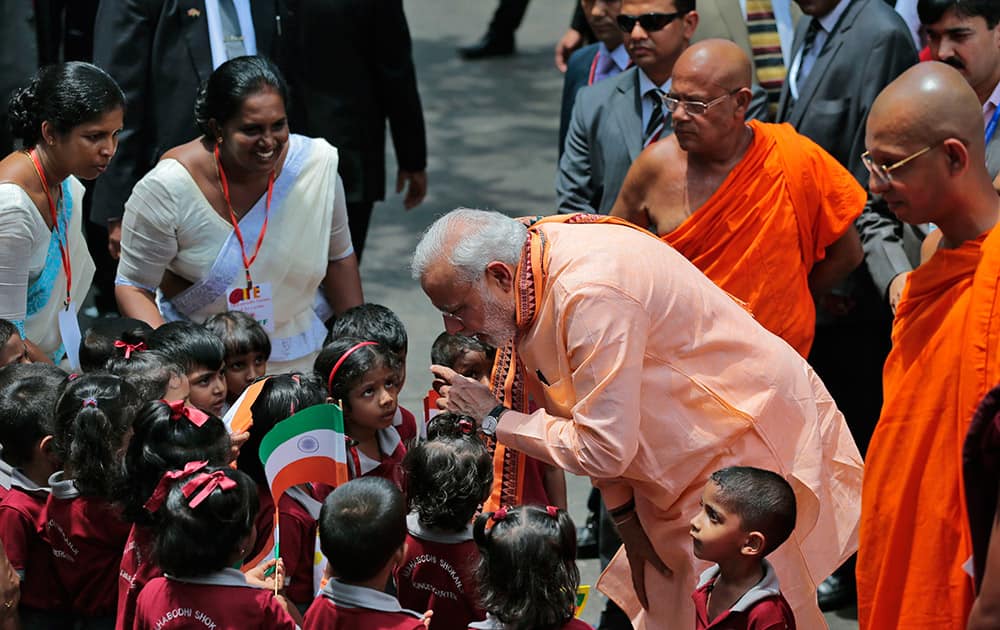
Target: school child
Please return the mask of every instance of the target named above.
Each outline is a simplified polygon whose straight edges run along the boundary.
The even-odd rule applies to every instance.
[[[187,462],[202,461],[214,466],[225,466],[231,457],[229,435],[220,418],[210,416],[179,401],[169,403],[158,400],[148,402],[139,410],[133,425],[133,435],[124,456],[124,473],[116,493],[124,520],[131,525],[119,567],[116,630],[132,630],[137,596],[147,582],[163,574],[160,568],[151,558],[155,518],[145,507],[163,475],[172,470],[182,470]]]
[[[148,508],[156,517],[152,557],[165,574],[149,581],[139,594],[135,614],[134,630],[166,630],[197,627],[224,630],[291,630],[297,628],[297,612],[271,590],[260,588],[248,582],[246,576],[234,567],[242,561],[254,537],[254,520],[258,509],[257,492],[253,481],[245,474],[232,468],[186,466],[187,473],[164,478],[164,484],[153,491]]]
[[[491,375],[496,353],[496,348],[473,337],[455,335],[443,332],[435,339],[431,351],[432,364],[449,367],[461,375],[484,383],[489,385]]]
[[[108,360],[116,355],[116,349],[127,343],[135,345],[143,342],[145,337],[153,328],[147,323],[137,319],[129,318],[99,318],[84,332],[80,342],[79,352],[80,368],[84,373],[88,373],[104,370]]]
[[[400,366],[398,388],[400,392],[405,385],[406,375],[406,362],[408,351],[408,337],[404,324],[392,310],[382,305],[371,303],[366,303],[349,309],[336,318],[327,337],[327,345],[334,340],[349,337],[377,342],[397,357]],[[397,406],[397,410],[393,420],[393,425],[407,447],[426,436],[426,425],[418,421],[413,413],[401,406]]]
[[[504,508],[479,516],[475,522],[474,535],[481,552],[481,559],[477,573],[482,603],[488,614],[486,621],[469,624],[469,629],[486,630],[588,630],[591,626],[574,618],[575,598],[579,583],[579,573],[575,561],[576,537],[574,524],[566,512],[556,507],[522,506],[510,509]]]
[[[10,489],[0,504],[0,537],[11,565],[19,575],[21,582],[18,615],[21,628],[25,630],[67,627],[71,619],[66,610],[66,596],[59,583],[53,579],[53,551],[39,536],[40,517],[50,491],[48,478],[63,466],[53,447],[54,419],[56,402],[66,381],[66,374],[54,366],[40,363],[12,365],[5,369],[19,374],[0,390],[0,441],[4,446],[1,458],[10,466]]]
[[[167,359],[163,354],[157,351],[147,350],[128,352],[124,349],[108,360],[105,368],[108,373],[121,377],[135,388],[143,401],[163,400],[172,401],[185,401],[189,398],[190,388],[184,368],[175,362]]]
[[[312,406],[326,403],[326,395],[322,384],[315,378],[297,373],[269,376],[251,407],[252,423],[249,430],[249,439],[241,449],[236,466],[255,482],[260,507],[255,524],[256,537],[251,546],[250,559],[257,558],[262,551],[273,548],[274,505],[265,471],[259,455],[261,441],[266,434],[282,421],[297,412]],[[279,500],[279,550],[284,563],[286,579],[285,596],[303,612],[311,603],[319,587],[314,575],[317,527],[321,504],[309,483],[291,487]],[[274,556],[271,553],[263,557],[264,561]]]
[[[333,341],[322,350],[315,361],[315,375],[326,383],[330,399],[343,405],[345,432],[355,443],[349,447],[347,464],[352,478],[363,476],[377,476],[386,478],[401,488],[401,465],[406,449],[393,423],[398,404],[400,377],[400,363],[397,356],[379,343],[343,336]]]
[[[390,577],[403,558],[406,535],[406,509],[403,497],[399,490],[385,479],[368,477],[353,480],[337,488],[325,499],[320,516],[320,539],[322,552],[328,560],[328,573],[330,578],[307,612],[303,630],[425,630],[420,613],[404,609],[395,597],[384,591]]]
[[[31,360],[29,356],[27,344],[16,325],[8,320],[4,319],[0,319],[0,368],[13,364],[24,363],[30,363]]]
[[[96,373],[70,380],[58,401],[55,416],[54,450],[63,463],[63,470],[52,475],[49,480],[51,491],[41,517],[43,537],[52,548],[56,578],[70,598],[69,607],[78,625],[85,628],[113,628],[116,608],[118,570],[129,528],[111,502],[112,488],[117,484],[121,460],[134,418],[142,403],[135,389],[118,377]]]
[[[406,553],[395,574],[399,601],[406,609],[435,611],[429,625],[432,630],[465,629],[471,622],[484,619],[485,613],[479,604],[474,574],[479,555],[472,531],[472,520],[482,502],[488,498],[493,479],[492,460],[485,446],[476,434],[472,418],[444,412],[433,419],[428,428],[428,439],[408,451],[403,463],[408,504]]]
[[[240,311],[227,311],[211,316],[205,323],[205,327],[223,342],[225,353],[224,358],[225,362],[224,375],[227,387],[227,404],[232,405],[250,384],[267,373],[267,365],[271,350],[270,338],[262,326],[252,317]]]
[[[184,321],[167,322],[149,334],[146,343],[149,349],[159,351],[170,360],[181,365],[184,369],[189,382],[189,404],[208,414],[221,417],[226,403],[227,393],[226,381],[223,375],[225,350],[222,341],[204,326]]]
[[[692,596],[696,610],[695,629],[700,630],[718,629],[757,630],[795,629],[795,620],[790,607],[782,595],[774,569],[765,557],[786,541],[794,529],[796,518],[796,499],[790,484],[777,473],[753,467],[728,467],[713,473],[703,492],[700,511],[691,521],[694,556],[716,564],[703,572]]]

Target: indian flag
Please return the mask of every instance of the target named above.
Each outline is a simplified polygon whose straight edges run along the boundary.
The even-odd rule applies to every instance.
[[[276,506],[285,490],[295,485],[312,482],[323,483],[336,487],[348,481],[346,437],[344,431],[343,415],[340,408],[331,404],[320,404],[302,410],[275,425],[262,439],[259,452]]]

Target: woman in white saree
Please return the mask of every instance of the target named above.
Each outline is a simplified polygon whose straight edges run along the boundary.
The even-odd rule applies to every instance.
[[[166,152],[159,164],[137,184],[125,208],[116,294],[121,314],[143,320],[156,328],[165,321],[188,319],[200,323],[213,314],[229,310],[243,310],[259,320],[272,339],[269,372],[309,371],[326,335],[324,319],[363,302],[357,263],[350,240],[343,187],[337,172],[338,152],[325,141],[289,134],[285,110],[287,89],[275,66],[261,57],[239,57],[222,64],[210,77],[196,104],[196,118],[204,136]]]
[[[95,269],[82,233],[82,203],[84,188],[78,179],[94,179],[105,170],[117,147],[117,136],[123,125],[124,95],[112,78],[96,66],[76,61],[42,68],[26,87],[13,93],[9,108],[13,133],[25,146],[0,161],[0,318],[9,320],[17,327],[33,360],[61,362],[69,351],[75,358],[79,345],[78,309],[90,288]]]

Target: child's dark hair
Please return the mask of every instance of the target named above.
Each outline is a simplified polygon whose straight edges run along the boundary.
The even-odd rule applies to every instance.
[[[455,335],[443,332],[434,341],[431,351],[432,364],[453,367],[462,352],[481,352],[490,360],[494,359],[496,352],[496,348],[473,337]]]
[[[406,473],[406,491],[409,509],[417,512],[420,523],[425,527],[457,533],[468,527],[480,504],[487,499],[493,483],[493,463],[490,454],[475,432],[475,423],[471,418],[447,412],[433,418],[428,430],[429,439],[419,443],[407,452],[403,462]]]
[[[289,97],[287,85],[276,65],[264,57],[256,56],[240,56],[227,61],[215,69],[201,88],[195,100],[194,113],[196,125],[205,136],[214,141],[219,129],[237,114],[247,98],[269,89],[278,93],[287,109],[289,105]],[[212,120],[217,126],[213,129]]]
[[[4,346],[15,333],[20,334],[17,326],[8,320],[0,318],[0,349]]]
[[[238,468],[247,474],[259,485],[267,485],[267,478],[259,454],[259,450],[262,439],[276,424],[303,409],[326,402],[326,395],[322,384],[314,377],[295,373],[267,377],[258,396],[250,408],[253,423],[249,429],[250,437],[241,448],[237,463]]]
[[[370,371],[384,366],[394,372],[399,373],[401,366],[400,356],[380,344],[362,346],[351,352],[337,370],[331,383],[329,379],[331,372],[341,357],[356,345],[365,342],[361,339],[352,337],[340,337],[324,347],[314,362],[315,376],[326,385],[329,396],[336,401],[343,401],[345,410],[349,410],[349,391]]]
[[[56,406],[56,424],[54,436],[54,448],[81,494],[109,499],[120,472],[120,458],[124,439],[142,402],[136,390],[121,378],[103,373],[82,376],[70,381],[65,388]]]
[[[117,356],[124,356],[124,350],[115,349],[115,342],[120,341],[134,346],[144,342],[147,334],[153,330],[147,323],[137,319],[127,318],[98,318],[86,331],[80,340],[79,357],[81,370],[86,373],[103,370],[110,359]],[[130,356],[134,356],[135,352],[129,352]]]
[[[182,469],[189,461],[205,461],[214,466],[227,465],[231,454],[229,434],[223,422],[218,417],[210,416],[200,426],[187,417],[184,413],[201,414],[196,410],[183,410],[177,402],[172,405],[160,400],[144,403],[133,423],[134,432],[124,456],[124,472],[116,494],[126,521],[146,526],[153,522],[151,515],[143,508],[163,474],[169,470]]]
[[[14,137],[22,140],[24,147],[34,146],[41,138],[41,127],[43,122],[48,121],[59,135],[64,135],[78,125],[92,121],[117,108],[125,108],[125,98],[121,89],[105,71],[89,63],[74,61],[47,66],[39,70],[25,87],[16,90],[10,98],[8,105],[8,113],[10,128]]]
[[[574,614],[576,593],[579,583],[579,572],[575,561],[576,539],[575,527],[567,512],[553,507],[522,506],[481,515],[475,521],[474,536],[482,554],[477,574],[482,606],[512,630],[554,630],[563,626]]]
[[[127,359],[123,356],[111,358],[107,363],[106,369],[109,373],[121,377],[135,387],[143,401],[159,400],[165,395],[172,377],[185,377],[185,369],[169,359],[159,351],[146,350],[139,352],[133,352]]]
[[[743,531],[760,531],[767,541],[761,557],[768,555],[788,539],[794,529],[796,521],[796,498],[791,485],[780,475],[775,472],[753,467],[735,466],[721,469],[713,473],[710,478],[718,487],[716,498],[722,506],[739,517]]]
[[[177,577],[195,577],[224,569],[231,565],[239,546],[252,531],[259,504],[256,485],[245,473],[226,467],[209,467],[176,481],[169,491],[163,504],[156,513],[155,537],[152,555],[164,573]],[[236,484],[229,489],[217,487],[195,507],[191,507],[205,488],[223,478],[231,480]],[[190,482],[194,487],[189,497],[185,496],[183,489]]]
[[[32,451],[45,436],[55,434],[55,407],[67,379],[66,373],[50,364],[14,364],[5,368],[4,373],[6,384],[0,388],[0,442],[3,446],[3,459],[13,467],[22,467],[30,461]]]
[[[270,339],[263,327],[252,317],[242,311],[226,311],[210,316],[203,325],[212,333],[222,340],[226,357],[230,357],[253,353],[260,353],[266,357],[270,357],[271,349]]]
[[[386,479],[375,477],[360,477],[338,487],[325,500],[320,513],[319,526],[321,550],[328,560],[331,571],[338,578],[349,583],[364,582],[376,576],[387,564],[393,555],[404,544],[407,532],[405,500],[396,486]]]
[[[150,349],[159,351],[170,360],[182,366],[186,373],[191,373],[199,366],[211,370],[218,370],[223,367],[225,352],[223,342],[204,326],[186,321],[168,322],[148,334],[147,343]]]
[[[366,303],[348,309],[334,320],[327,338],[327,343],[343,337],[359,338],[377,342],[401,357],[407,355],[408,339],[404,324],[392,310],[379,304]]]

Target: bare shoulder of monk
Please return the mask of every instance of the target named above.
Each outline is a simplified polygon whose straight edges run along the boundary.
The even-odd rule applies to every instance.
[[[672,135],[647,147],[640,155],[630,169],[612,214],[620,216],[662,235],[669,233],[684,221],[691,213],[692,209],[689,201],[687,187],[687,157]]]

